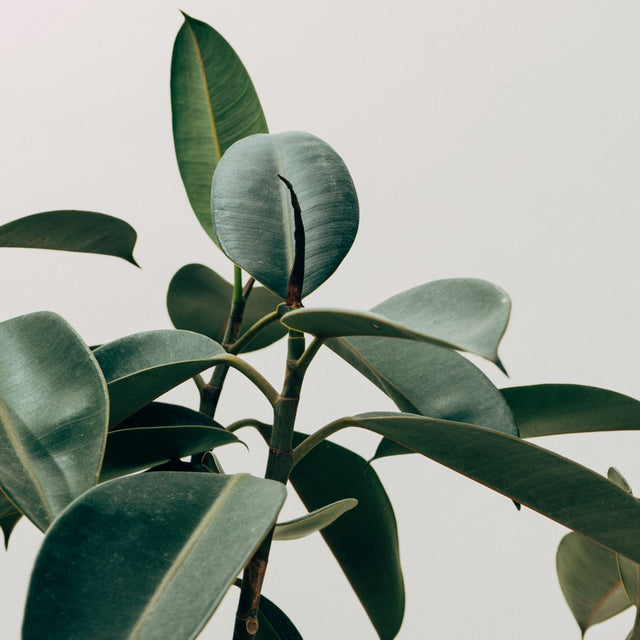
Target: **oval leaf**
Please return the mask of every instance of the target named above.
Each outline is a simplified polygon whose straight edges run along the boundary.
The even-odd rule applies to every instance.
[[[508,388],[500,390],[512,410],[520,431],[520,436],[525,438],[558,434],[618,430],[631,430],[640,429],[640,402],[628,396],[596,387],[566,384],[543,384]]]
[[[210,199],[212,179],[216,165],[229,146],[246,136],[267,131],[266,121],[257,95],[246,69],[228,42],[209,25],[183,14],[185,21],[178,33],[174,46],[171,67],[171,93],[173,136],[179,170],[191,205],[200,223],[212,239],[218,243],[211,221]]]
[[[172,388],[200,372],[225,359],[227,355],[222,346],[206,337],[192,332],[175,330],[158,330],[135,334],[102,345],[93,352],[103,372],[108,384],[110,403],[109,426],[113,427],[142,407]]]
[[[517,436],[518,431],[508,405],[498,390],[477,367],[453,350],[441,348],[430,344],[394,339],[379,339],[368,337],[356,337],[348,339],[333,339],[326,342],[328,346],[388,395],[403,412],[420,414],[425,416],[479,425]],[[375,458],[411,452],[388,439],[383,439],[376,452]]]
[[[556,558],[557,574],[564,597],[580,628],[583,635],[589,627],[610,618],[628,608],[631,603],[624,591],[618,572],[616,561],[616,554],[576,533],[569,533],[560,541]]]
[[[346,426],[356,426],[375,432],[463,474],[580,533],[600,544],[635,561],[640,563],[640,541],[637,532],[640,527],[640,503],[631,495],[606,478],[568,459],[518,438],[480,427],[408,414],[381,412],[365,414],[336,421],[331,429],[324,432],[325,437]]]
[[[294,467],[290,480],[308,510],[320,509],[326,504],[352,497],[357,498],[358,506],[321,531],[322,535],[360,600],[381,640],[390,640],[396,636],[401,625],[404,611],[404,587],[399,555],[396,521],[391,503],[374,469],[358,455],[338,445],[324,441],[317,446]],[[295,443],[301,442],[305,436],[301,434],[295,434]]]
[[[132,253],[137,237],[135,230],[127,223],[115,217],[95,212],[67,210],[38,213],[27,216],[0,226],[0,247],[13,247],[47,249],[108,255],[122,258],[138,267]]]
[[[282,175],[291,183],[299,201],[305,233],[305,250],[303,296],[315,290],[334,272],[352,245],[358,226],[358,203],[354,185],[344,162],[329,145],[311,134],[300,132],[288,132],[274,135],[258,135],[243,139],[231,147],[220,162],[213,178],[211,207],[214,227],[222,250],[234,262],[277,295],[286,299],[288,280],[295,258],[294,217],[287,186],[277,177]]]
[[[291,540],[305,537],[328,526],[348,511],[356,507],[358,503],[357,499],[347,498],[323,507],[294,520],[289,521],[277,524],[274,531],[273,540]]]
[[[497,353],[498,345],[506,329],[510,312],[510,301],[506,293],[496,285],[477,279],[450,279],[427,283],[398,294],[376,306],[370,312],[324,309],[300,309],[289,312],[282,317],[282,323],[293,329],[310,333],[321,337],[362,336],[394,337],[428,342],[436,345],[477,354],[488,359],[504,370]]]
[[[220,427],[198,426],[161,426],[117,429],[109,433],[100,478],[103,481],[131,473],[172,460],[210,450],[214,448],[239,441],[235,435]]]
[[[164,472],[129,476],[100,485],[79,498],[56,522],[46,537],[35,563],[28,594],[23,627],[23,640],[41,639],[43,628],[51,640],[74,638],[149,640],[160,638],[194,638],[207,621],[238,574],[272,526],[285,497],[285,488],[281,484],[244,475],[231,476],[197,473]]]
[[[75,498],[96,484],[105,445],[108,408],[106,388],[102,374],[89,349],[77,334],[61,317],[49,312],[37,312],[0,323],[0,481],[0,485],[13,504],[42,530],[46,530],[57,515]]]
[[[167,308],[174,327],[201,333],[218,342],[222,342],[230,311],[233,289],[232,285],[208,267],[198,264],[190,264],[181,268],[172,278],[167,295]],[[245,307],[243,325],[245,331],[264,316],[274,311],[282,300],[263,287],[253,286]],[[285,335],[288,330],[279,322],[273,322],[255,336],[244,348],[243,352],[258,350],[271,344]]]

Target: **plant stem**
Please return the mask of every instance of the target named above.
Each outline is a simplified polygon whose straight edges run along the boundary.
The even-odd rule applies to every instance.
[[[304,334],[290,330],[288,344],[288,355],[282,393],[278,397],[274,405],[274,419],[265,478],[286,484],[293,466],[293,432],[303,377],[300,373],[297,364],[304,352],[305,346]],[[262,585],[268,561],[272,540],[273,532],[270,532],[257,550],[244,571],[241,592],[236,614],[233,640],[253,640],[258,630],[257,614]]]
[[[240,333],[246,300],[253,285],[253,277],[248,281],[246,295],[242,288],[242,272],[238,266],[234,264],[234,282],[232,300],[229,316],[221,345],[228,351],[230,347],[237,339]],[[214,417],[228,370],[228,364],[215,366],[210,382],[200,388],[200,412],[212,418]]]

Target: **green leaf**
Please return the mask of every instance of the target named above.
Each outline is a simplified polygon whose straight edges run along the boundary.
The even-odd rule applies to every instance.
[[[620,472],[620,471],[613,467],[608,468],[607,477],[617,485],[632,495],[632,489],[628,482]]]
[[[39,213],[21,218],[0,226],[0,247],[38,248],[109,255],[122,258],[138,267],[132,253],[137,237],[135,230],[127,223],[117,218],[104,214],[85,211],[64,210]]]
[[[566,384],[543,384],[502,389],[502,393],[513,412],[521,437],[526,438],[548,435],[585,432],[640,429],[640,402],[630,397],[611,391],[595,387]]]
[[[39,312],[11,319],[0,324],[0,486],[13,504],[43,531],[47,529],[56,516],[75,498],[96,484],[105,445],[108,408],[106,387],[100,370],[89,349],[64,319],[50,312]]]
[[[178,33],[174,45],[171,68],[171,93],[173,136],[179,170],[191,205],[200,223],[217,245],[217,240],[211,221],[210,199],[212,178],[218,162],[229,146],[248,135],[267,132],[266,121],[256,91],[244,66],[227,41],[209,25],[183,14],[185,21]]]
[[[557,553],[556,562],[559,582],[566,601],[574,616],[581,630],[583,635],[589,627],[610,618],[628,608],[631,604],[621,584],[616,561],[616,554],[586,538],[575,533],[569,533],[560,542]]]
[[[347,498],[338,501],[315,510],[303,516],[290,521],[277,524],[274,531],[273,540],[291,540],[305,537],[328,526],[348,511],[356,507],[358,503],[357,499]]]
[[[104,483],[80,497],[52,526],[37,557],[30,584],[23,627],[23,640],[40,639],[45,628],[48,640],[64,640],[70,638],[155,640],[159,638],[194,638],[206,623],[230,585],[273,525],[287,492],[282,484],[245,475],[225,476],[216,474],[168,472],[136,475]]]
[[[257,135],[241,140],[230,148],[218,165],[213,179],[211,207],[214,227],[222,250],[234,262],[277,295],[286,299],[288,281],[295,257],[294,216],[287,187],[277,176],[282,175],[291,183],[299,201],[305,233],[305,251],[303,295],[307,295],[323,283],[336,269],[351,247],[358,227],[358,206],[355,188],[344,162],[331,147],[311,134],[300,132],[289,132],[273,135]]]
[[[202,335],[186,331],[172,330],[159,330],[134,334],[102,345],[93,352],[103,372],[108,384],[110,403],[110,428],[116,425],[139,409],[175,386],[226,358],[227,354],[219,344]]]
[[[640,564],[632,561],[618,554],[617,553],[616,558],[618,565],[618,570],[623,589],[629,601],[637,607],[640,607]]]
[[[352,497],[358,500],[358,506],[321,531],[322,535],[341,567],[365,609],[380,638],[385,640],[394,638],[401,626],[404,610],[404,588],[399,556],[396,521],[391,503],[374,469],[358,455],[338,445],[324,441],[316,447],[295,466],[290,478],[293,486],[309,511],[319,509],[329,503]],[[295,434],[296,443],[303,441],[303,434]]]
[[[229,314],[233,291],[232,285],[206,266],[198,264],[190,264],[181,268],[172,278],[167,295],[167,308],[174,327],[200,333],[219,342],[222,341]],[[263,287],[254,286],[245,307],[243,327],[245,331],[264,316],[274,311],[282,300]],[[279,322],[273,322],[263,330],[244,348],[243,352],[253,351],[267,346],[278,340],[287,333],[287,329]]]
[[[369,337],[355,337],[348,339],[332,339],[327,342],[328,346],[388,395],[403,412],[420,414],[425,416],[479,425],[516,436],[518,432],[510,410],[501,394],[486,376],[473,364],[453,350],[441,348],[431,344],[395,339],[380,339]],[[383,439],[376,452],[375,458],[411,452],[388,439]]]
[[[5,549],[8,549],[9,540],[15,526],[22,516],[15,506],[0,489],[0,528],[2,529],[5,543]]]
[[[190,425],[189,426],[221,427],[219,423],[204,414],[189,408],[178,405],[160,402],[153,402],[141,409],[117,425],[117,429],[125,429],[145,427],[178,426]]]
[[[497,353],[498,345],[506,329],[510,312],[510,301],[506,293],[495,285],[478,279],[449,279],[427,283],[398,294],[377,305],[369,312],[327,309],[300,309],[289,312],[282,317],[282,323],[290,328],[323,337],[362,336],[394,337],[428,342],[436,345],[469,352],[485,357],[504,370]]]
[[[340,419],[322,433],[325,437],[347,426],[361,427],[377,433],[449,467],[582,534],[613,551],[640,563],[640,539],[637,534],[640,527],[640,503],[627,492],[606,478],[568,459],[521,439],[477,426],[399,413],[379,412]]]
[[[271,601],[262,595],[259,602],[258,619],[259,628],[254,640],[303,640],[301,635],[291,621],[282,610]]]
[[[5,543],[5,549],[8,549],[9,540],[12,532],[18,522],[22,516],[21,512],[15,511],[13,513],[1,516],[0,517],[0,528],[2,529]]]
[[[119,429],[110,432],[107,439],[107,445],[100,480],[106,480],[151,467],[173,459],[195,454],[228,444],[240,442],[236,436],[220,427],[198,426],[161,426]]]
[[[270,600],[261,594],[259,601],[258,615],[257,616],[259,625],[255,640],[303,640],[301,635],[291,621],[281,609]],[[242,580],[238,578],[235,582],[235,587],[242,588]]]

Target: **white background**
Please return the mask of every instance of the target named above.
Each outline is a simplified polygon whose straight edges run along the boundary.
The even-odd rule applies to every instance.
[[[395,293],[428,280],[459,276],[482,277],[507,289],[514,303],[511,323],[500,352],[512,379],[482,364],[498,386],[554,382],[591,384],[638,396],[639,303],[637,282],[640,145],[638,76],[640,9],[638,2],[475,0],[405,2],[186,1],[180,6],[166,0],[23,2],[3,2],[0,24],[0,223],[38,211],[71,208],[99,211],[127,219],[140,234],[136,255],[142,271],[116,258],[10,249],[0,250],[0,319],[47,308],[64,315],[90,345],[146,329],[170,327],[163,301],[170,278],[184,263],[201,262],[232,278],[230,266],[200,228],[189,207],[176,166],[170,125],[169,69],[173,40],[182,22],[179,8],[217,28],[240,54],[256,85],[271,131],[306,130],[326,140],[343,156],[357,185],[362,221],[355,245],[339,271],[305,304],[366,309]],[[510,501],[428,460],[409,455],[375,463],[396,508],[408,602],[400,639],[578,639],[579,631],[561,595],[555,574],[555,549],[565,529],[528,510],[517,513]],[[264,591],[290,615],[306,640],[377,637],[318,534],[307,540],[276,545]],[[349,412],[393,408],[388,401],[331,354],[322,354],[310,369],[300,414],[300,429],[308,431]],[[17,527],[8,553],[0,552],[2,638],[17,639],[29,572],[42,535],[24,520]],[[538,441],[603,473],[614,464],[640,492],[637,434],[552,437]],[[234,375],[218,418],[268,417],[266,402]],[[265,450],[249,432],[250,453],[228,447],[228,470],[263,471]],[[631,611],[588,632],[590,639],[624,639],[632,620]],[[230,638],[233,591],[201,638]],[[260,354],[251,360],[279,386],[283,363]],[[373,438],[348,434],[342,438],[366,456],[376,447]],[[195,406],[193,385],[173,393],[173,399]],[[284,516],[302,513],[292,502]]]

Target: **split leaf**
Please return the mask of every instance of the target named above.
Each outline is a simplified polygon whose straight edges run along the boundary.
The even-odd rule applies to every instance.
[[[356,192],[350,175],[342,159],[329,145],[311,134],[300,132],[287,132],[273,135],[255,135],[239,141],[229,149],[218,165],[213,179],[211,208],[214,226],[221,248],[230,259],[278,296],[286,299],[289,277],[295,260],[294,215],[288,188],[277,176],[282,175],[290,182],[299,200],[305,232],[305,248],[303,296],[308,295],[331,276],[348,252],[354,240],[358,225],[358,205]]]

